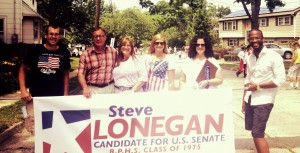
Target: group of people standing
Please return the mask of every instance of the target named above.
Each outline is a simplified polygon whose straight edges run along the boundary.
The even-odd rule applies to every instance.
[[[117,93],[130,92],[147,92],[170,91],[174,90],[175,70],[175,59],[169,55],[166,38],[160,34],[155,35],[152,39],[149,48],[149,54],[145,55],[144,57],[136,56],[134,50],[134,43],[132,39],[128,37],[121,39],[118,45],[118,50],[106,45],[106,31],[102,28],[97,28],[92,32],[94,45],[86,50],[80,57],[78,72],[78,79],[83,91],[83,95],[88,98],[93,94]],[[188,82],[194,79],[191,83],[186,83],[192,87],[196,84],[198,86],[216,86],[222,83],[222,77],[220,72],[221,68],[213,56],[212,44],[209,38],[204,36],[196,36],[190,43],[191,48],[189,52],[189,61],[184,63],[183,69],[182,82]],[[211,61],[218,69],[216,77],[203,80],[196,82],[196,78],[204,64],[206,60]],[[188,79],[185,79],[186,75]]]
[[[87,48],[80,57],[78,69],[78,81],[81,87],[81,93],[84,97],[89,98],[94,94],[120,93],[127,92],[149,92],[170,91],[174,90],[175,70],[175,58],[169,55],[166,37],[160,34],[155,35],[151,41],[148,54],[142,57],[135,55],[133,39],[126,37],[120,40],[118,46],[117,50],[110,46],[106,45],[106,32],[104,28],[98,27],[92,33],[93,46]],[[19,71],[19,80],[22,100],[28,101],[29,108],[32,108],[32,97],[47,96],[59,96],[68,95],[68,86],[70,63],[70,55],[65,47],[58,45],[61,35],[60,36],[61,27],[54,25],[50,25],[46,28],[44,36],[46,43],[29,51],[24,58]],[[196,36],[191,40],[188,55],[189,58],[183,63],[183,72],[181,76],[181,89],[196,89],[209,87],[212,88],[222,83],[223,79],[221,73],[221,68],[216,60],[213,56],[212,44],[210,38],[205,36]],[[210,72],[213,77],[209,77],[201,80],[196,80],[207,61],[215,68]],[[27,89],[28,85],[26,83],[29,79],[29,92]]]
[[[118,93],[149,92],[170,91],[174,90],[175,71],[174,60],[168,53],[167,39],[160,34],[155,35],[150,42],[149,54],[144,57],[136,56],[134,50],[134,43],[132,39],[127,37],[120,40],[118,47],[118,51],[113,47],[106,45],[106,31],[102,28],[96,28],[92,33],[93,46],[87,48],[80,57],[78,71],[78,80],[81,87],[83,96],[89,98],[94,94]],[[264,138],[264,134],[267,122],[271,111],[273,107],[274,100],[279,86],[283,84],[285,80],[285,72],[282,58],[276,53],[267,52],[263,46],[263,32],[257,29],[249,31],[249,46],[253,49],[252,53],[247,53],[249,57],[244,61],[247,61],[247,75],[245,81],[244,95],[242,98],[242,111],[245,112],[245,125],[247,130],[251,130],[255,145],[259,153],[265,153],[269,152],[269,148]],[[57,44],[60,39],[60,27],[51,25],[46,28],[44,36],[46,43],[27,54],[20,68],[19,75],[21,94],[22,99],[27,101],[27,108],[30,112],[29,116],[33,116],[32,97],[39,96],[59,96],[68,95],[68,86],[70,63],[70,56],[67,50]],[[223,83],[221,68],[217,61],[213,56],[212,42],[210,38],[206,36],[196,36],[189,42],[188,57],[183,63],[180,81],[180,89],[185,90],[212,89]],[[26,77],[30,73],[30,87],[28,92],[26,86]]]

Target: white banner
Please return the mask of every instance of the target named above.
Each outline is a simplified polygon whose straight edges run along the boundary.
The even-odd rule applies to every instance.
[[[150,93],[138,93],[118,94],[94,95],[88,100],[81,95],[77,96],[47,97],[38,97],[34,98],[35,127],[35,152],[42,153],[139,153],[204,153],[217,153],[221,152],[234,153],[234,138],[232,112],[232,91],[228,89],[214,89],[210,90],[202,90],[190,92],[172,92]]]

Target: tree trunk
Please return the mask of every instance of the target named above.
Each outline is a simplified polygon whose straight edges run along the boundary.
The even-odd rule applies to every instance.
[[[96,6],[95,21],[94,28],[98,28],[99,27],[100,13],[100,8],[101,0],[96,0]]]
[[[258,24],[259,14],[260,10],[261,0],[253,0],[255,1],[251,2],[252,18],[251,25],[251,29],[259,29],[259,22]]]
[[[50,0],[49,3],[49,22],[50,26],[52,24],[58,24],[55,22],[56,12],[55,1],[54,0]]]

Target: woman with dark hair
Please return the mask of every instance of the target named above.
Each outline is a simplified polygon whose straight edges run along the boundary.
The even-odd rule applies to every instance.
[[[174,88],[175,68],[174,64],[174,60],[168,55],[168,51],[167,42],[165,38],[165,37],[160,34],[156,34],[153,38],[151,42],[149,50],[149,54],[145,58],[145,62],[148,73],[148,82],[145,88],[146,91],[150,91],[155,92],[160,91],[173,90]]]
[[[142,87],[147,81],[148,80],[146,68],[143,60],[135,55],[134,48],[134,44],[132,39],[128,37],[124,37],[126,38],[121,39],[118,49],[118,54],[116,60],[116,65],[113,71],[113,75],[115,84],[114,83],[115,89],[115,93],[130,92],[139,92],[143,91]]]
[[[180,88],[189,89],[215,88],[223,82],[223,78],[221,72],[221,68],[217,61],[213,56],[213,52],[211,40],[209,37],[203,36],[195,36],[190,42],[190,44],[188,54],[188,58],[184,62],[182,68],[182,72],[180,84]]]

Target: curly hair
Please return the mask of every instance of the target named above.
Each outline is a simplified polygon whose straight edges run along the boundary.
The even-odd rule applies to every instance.
[[[205,44],[205,49],[204,53],[206,58],[213,57],[213,52],[211,39],[208,37],[204,35],[202,36],[195,36],[191,39],[190,44],[190,45],[188,53],[188,57],[191,58],[192,58],[196,57],[197,53],[196,48],[197,40],[199,39],[203,39]]]

